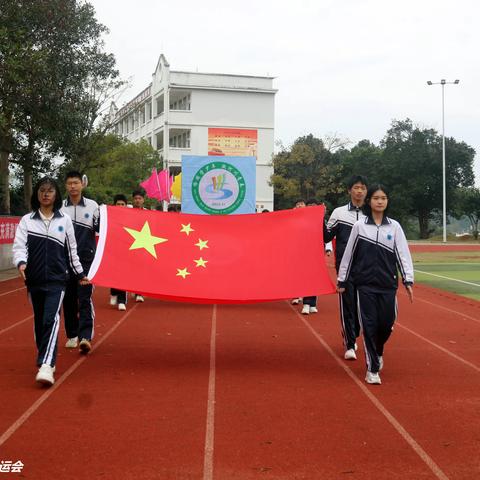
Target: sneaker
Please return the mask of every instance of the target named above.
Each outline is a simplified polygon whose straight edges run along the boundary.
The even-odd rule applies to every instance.
[[[354,350],[357,351],[358,350],[358,346],[356,342],[354,345]]]
[[[110,302],[109,302],[111,306],[113,306],[117,305],[117,296],[113,295],[111,295],[110,298]]]
[[[122,303],[119,303],[118,306],[118,310],[121,311],[125,311],[126,309],[126,305]]]
[[[90,352],[91,348],[91,341],[86,339],[82,339],[79,344],[80,353],[87,354]]]
[[[367,371],[366,375],[365,380],[368,384],[375,384],[379,385],[381,384],[381,380],[379,374],[368,371]]]
[[[292,299],[291,304],[296,305],[300,303],[301,299],[302,298],[294,298],[296,299]]]
[[[136,302],[143,303],[144,301],[144,297],[141,295],[136,295],[135,300]]]
[[[310,313],[318,313],[318,311],[317,307],[310,306]]]
[[[379,364],[379,371],[381,371],[382,370],[384,365],[383,356],[379,356],[378,358]]]
[[[38,371],[37,375],[36,376],[36,381],[42,384],[49,386],[53,385],[55,380],[54,379],[54,375],[55,367],[53,367],[47,364],[42,364]]]
[[[72,338],[68,338],[66,343],[65,346],[65,347],[70,349],[77,348],[78,344],[78,337],[74,337]]]
[[[354,349],[347,349],[344,355],[344,359],[347,360],[356,360],[357,358],[356,354]]]
[[[305,315],[311,314],[310,313],[310,306],[308,305],[303,305],[302,311],[301,313]]]

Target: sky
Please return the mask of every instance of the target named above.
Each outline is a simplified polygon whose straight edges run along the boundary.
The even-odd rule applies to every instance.
[[[115,55],[122,78],[130,81],[131,87],[125,90],[117,103],[120,107],[148,85],[160,54],[164,54],[173,70],[254,75],[275,77],[274,88],[278,89],[275,102],[275,140],[288,147],[299,136],[311,133],[318,137],[337,135],[352,142],[351,146],[364,138],[378,144],[393,121],[409,118],[416,124],[441,131],[442,123],[441,85],[427,86],[427,81],[460,80],[459,84],[445,86],[445,135],[467,143],[477,151],[475,165],[476,183],[480,186],[480,72],[479,63],[480,31],[478,27],[480,3],[475,0],[396,0],[244,0],[240,1],[194,0],[171,1],[157,0],[89,0],[96,10],[98,20],[110,29],[105,38],[105,49]]]

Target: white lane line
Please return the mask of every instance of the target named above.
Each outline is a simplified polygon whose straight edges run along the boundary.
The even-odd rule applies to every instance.
[[[0,292],[0,297],[16,292],[22,290],[23,290],[27,287],[23,286],[25,287],[22,287],[9,291],[1,293]]]
[[[444,279],[461,283],[466,284],[472,286],[480,287],[480,284],[478,284],[453,278],[440,275],[416,269],[413,270],[416,272],[418,272],[423,274],[430,275],[435,277]]]
[[[400,327],[408,331],[408,332],[424,341],[455,359],[472,368],[478,372],[480,372],[480,367],[479,367],[472,363],[453,353],[447,349],[437,344],[408,328],[397,321],[395,325]]]
[[[216,354],[216,329],[217,305],[214,305],[212,315],[211,337],[210,344],[210,364],[208,390],[207,412],[206,425],[205,449],[204,454],[204,467],[203,480],[213,480],[213,465],[214,443],[214,427],[215,405],[215,388],[216,366],[215,360]]]
[[[333,358],[336,362],[350,377],[393,427],[398,432],[414,451],[424,462],[438,479],[443,480],[449,480],[447,475],[441,469],[427,453],[414,439],[393,415],[387,409],[371,392],[362,381],[359,380],[349,367],[345,365],[325,341],[313,328],[295,308],[288,303],[291,309],[307,328],[322,345]]]
[[[464,318],[471,320],[477,323],[480,323],[479,319],[462,313],[458,311],[445,307],[437,304],[418,297],[419,296],[415,296],[415,301],[420,301],[443,310],[456,314],[461,317]],[[402,291],[398,290],[401,295],[407,296],[407,294]],[[466,296],[465,299],[469,299]]]
[[[33,319],[33,315],[30,315],[30,316],[20,321],[13,324],[12,325],[1,330],[0,331],[0,335],[24,323],[29,320]]]
[[[56,392],[74,371],[86,360],[87,356],[81,356],[55,383],[54,385],[47,390],[0,436],[0,447],[30,418],[51,395]],[[134,312],[138,305],[135,305],[132,309],[127,312],[100,340],[95,343],[92,349],[93,352],[98,349],[103,342]]]

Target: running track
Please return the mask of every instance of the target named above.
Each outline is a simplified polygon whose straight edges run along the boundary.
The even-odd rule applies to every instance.
[[[96,291],[97,322],[94,352],[86,358],[63,348],[65,337],[61,334],[55,386],[47,390],[36,386],[31,310],[19,279],[0,283],[0,460],[22,461],[25,465],[21,474],[0,474],[0,478],[54,479],[197,479],[201,480],[258,479],[480,479],[480,303],[417,285],[415,303],[410,305],[402,291],[399,296],[400,312],[393,336],[387,346],[381,386],[366,386],[361,344],[357,363],[342,361],[336,296],[320,297],[319,314],[303,317],[287,302],[258,305],[216,306],[167,303],[149,299],[142,305],[129,304],[127,312],[119,312],[108,306],[108,293],[104,288]]]

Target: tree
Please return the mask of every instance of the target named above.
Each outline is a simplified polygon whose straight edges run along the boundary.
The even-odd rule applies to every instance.
[[[121,139],[114,135],[107,135],[102,142],[97,144],[98,161],[84,170],[89,179],[88,195],[100,203],[111,204],[114,195],[122,193],[129,197],[134,189],[138,189],[141,182],[150,176],[153,167],[162,168],[157,152],[144,140],[137,143],[132,143]],[[146,201],[146,206],[152,206],[158,204],[153,200]],[[67,167],[62,167],[62,178],[65,171]]]
[[[419,222],[420,238],[427,238],[431,232],[429,228],[429,220],[433,218],[435,212],[442,209],[442,161],[441,138],[435,130],[423,128],[414,125],[410,118],[403,121],[393,121],[391,126],[381,143],[383,150],[383,161],[377,178],[390,187],[392,200],[395,211],[416,216]],[[447,210],[452,211],[454,204],[453,190],[458,186],[465,187],[473,185],[474,178],[473,169],[474,149],[462,142],[457,142],[452,138],[446,138],[446,145],[447,166],[446,170],[447,186]]]
[[[291,208],[298,198],[307,199],[313,197],[321,201],[325,200],[326,195],[330,192],[332,185],[332,178],[337,174],[338,166],[334,161],[335,153],[328,150],[325,146],[323,141],[310,134],[296,140],[290,149],[283,149],[273,159],[274,173],[271,178],[271,182],[275,190],[275,209]]]
[[[93,8],[89,3],[75,0],[3,0],[0,14],[0,214],[9,212],[9,159],[19,163],[24,170],[25,198],[30,198],[32,174],[39,165],[44,153],[48,151],[50,155],[67,152],[77,131],[91,131],[99,110],[99,93],[115,86],[118,76],[113,56],[103,52],[103,44],[101,37],[106,31],[105,27],[97,22]]]
[[[456,205],[455,216],[460,219],[461,217],[466,216],[470,222],[473,236],[477,241],[479,234],[480,212],[480,189],[472,187],[470,188],[461,188],[456,191]]]

